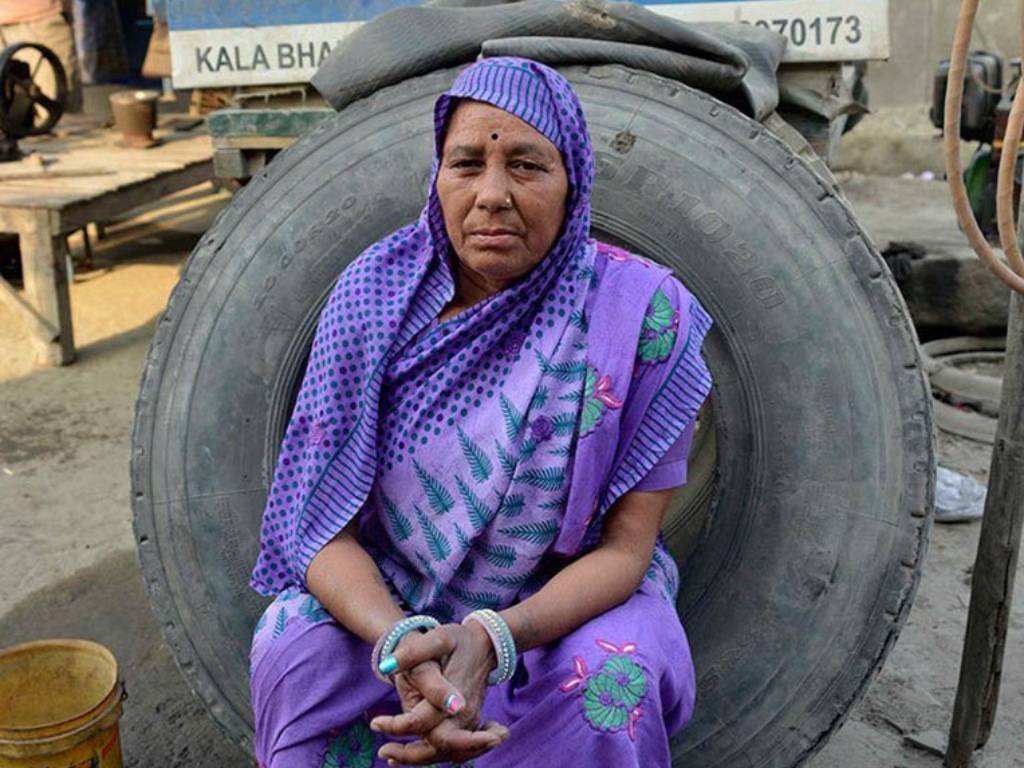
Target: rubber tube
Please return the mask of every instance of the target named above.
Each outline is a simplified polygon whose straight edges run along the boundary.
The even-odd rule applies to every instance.
[[[979,227],[969,202],[963,178],[959,146],[964,74],[970,40],[980,0],[963,0],[957,23],[951,55],[945,104],[944,123],[945,127],[944,150],[947,179],[960,223],[972,247],[982,260],[998,278],[1012,289],[1024,295],[1024,278],[1000,259],[990,247]]]
[[[997,222],[1001,245],[1013,270],[1018,274],[1024,276],[1024,263],[1018,242],[1013,204],[1014,176],[1021,138],[1024,131],[1024,75],[1018,81],[1016,93],[1013,101],[1004,139],[1001,159],[998,171],[997,198]],[[1024,53],[1024,8],[1022,8],[1021,21],[1021,49]]]

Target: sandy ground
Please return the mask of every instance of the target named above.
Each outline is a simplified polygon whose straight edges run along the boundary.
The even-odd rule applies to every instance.
[[[78,272],[72,289],[75,330],[81,353],[77,364],[64,369],[34,370],[27,340],[15,318],[0,306],[0,563],[0,646],[51,635],[93,638],[109,645],[122,663],[130,695],[122,724],[126,766],[246,766],[250,762],[223,737],[181,680],[145,601],[130,529],[128,456],[133,404],[143,360],[156,319],[192,245],[228,197],[202,189],[181,195],[174,204],[113,227],[97,250],[94,270]],[[936,768],[939,758],[903,744],[903,734],[934,729],[945,733],[950,719],[970,588],[970,573],[979,525],[936,526],[912,616],[882,671],[836,737],[809,764],[815,768]],[[1024,653],[1021,586],[1012,619],[1000,714],[990,745],[975,760],[981,768],[1024,767],[1019,741],[1024,732]],[[914,187],[889,188],[910,181],[876,179],[858,183],[849,191],[854,206],[863,201],[868,229],[890,227],[901,215],[943,216],[942,212],[881,209],[868,205],[882,190],[915,202]],[[988,450],[969,441],[940,437],[942,463],[985,480],[988,469]]]
[[[833,164],[833,168],[844,171],[855,171],[872,175],[897,176],[907,172],[918,174],[930,172],[940,177],[945,173],[941,133],[932,125],[929,114],[930,105],[918,104],[913,106],[884,107],[864,116],[860,124],[843,138]],[[974,142],[960,142],[961,161],[966,166],[977,146]]]

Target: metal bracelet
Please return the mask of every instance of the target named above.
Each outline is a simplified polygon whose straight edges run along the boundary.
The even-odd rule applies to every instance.
[[[514,639],[506,621],[496,611],[489,609],[480,609],[470,613],[462,621],[463,626],[472,620],[479,623],[486,631],[493,645],[497,661],[497,667],[489,673],[488,680],[488,685],[497,685],[511,679],[515,671],[517,663],[517,652]]]
[[[388,685],[394,685],[389,675],[382,674],[379,670],[380,661],[387,656],[391,655],[402,638],[410,632],[421,629],[430,630],[442,625],[438,620],[428,615],[414,615],[396,622],[389,631],[381,635],[374,647],[371,656],[371,667],[374,675],[382,682]]]

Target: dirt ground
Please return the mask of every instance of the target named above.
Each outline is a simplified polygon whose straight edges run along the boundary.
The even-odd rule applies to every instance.
[[[92,638],[109,645],[121,662],[129,692],[122,728],[126,766],[246,766],[251,763],[218,730],[182,681],[148,608],[134,551],[129,503],[128,455],[133,405],[143,360],[156,319],[192,245],[229,196],[203,188],[180,195],[171,206],[156,209],[111,228],[96,250],[94,269],[78,271],[71,293],[79,361],[64,369],[34,370],[26,336],[13,315],[0,306],[0,563],[0,646],[43,637],[68,636]],[[938,768],[940,758],[903,744],[904,734],[949,728],[979,525],[935,526],[921,586],[909,621],[884,668],[843,727],[809,764],[814,768]],[[1024,627],[1024,583],[1018,580],[999,718],[990,743],[976,758],[978,768],[1024,768]],[[862,203],[868,230],[891,231],[909,217],[944,217],[939,194],[920,195],[919,181],[862,177],[847,190],[855,209]],[[990,451],[969,441],[939,436],[941,463],[986,480]],[[871,206],[881,194],[908,201],[900,208]]]

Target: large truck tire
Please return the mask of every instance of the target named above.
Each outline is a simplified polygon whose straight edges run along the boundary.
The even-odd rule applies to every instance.
[[[599,166],[593,199],[595,234],[670,265],[716,319],[704,350],[716,383],[694,447],[690,484],[675,502],[665,529],[674,552],[683,562],[679,608],[693,647],[699,685],[695,720],[672,740],[674,765],[694,768],[798,765],[825,743],[873,678],[908,614],[924,555],[934,495],[934,453],[930,398],[909,314],[880,257],[834,190],[762,126],[707,95],[652,75],[615,66],[564,68],[587,112]],[[194,251],[158,325],[144,372],[133,440],[133,503],[139,552],[152,606],[184,676],[228,734],[250,749],[253,725],[247,689],[250,632],[265,602],[247,588],[268,482],[321,306],[339,273],[370,243],[414,219],[423,205],[431,155],[431,106],[457,73],[448,69],[406,81],[349,106],[287,149],[238,193]]]

